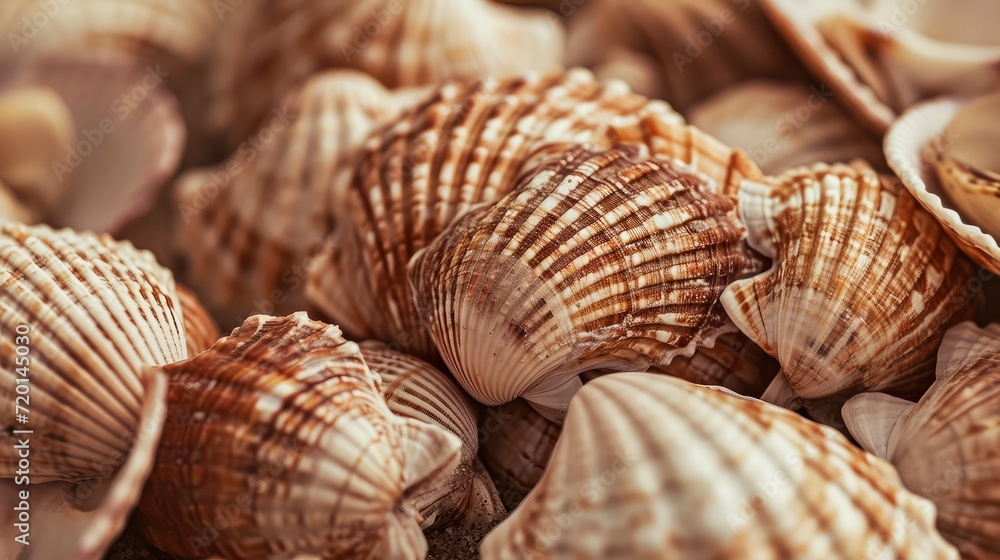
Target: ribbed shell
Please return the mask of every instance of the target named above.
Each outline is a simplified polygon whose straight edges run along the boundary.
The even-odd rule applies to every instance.
[[[1000,323],[982,329],[968,321],[952,329],[944,337],[938,357],[936,382],[917,404],[879,394],[868,393],[856,396],[845,406],[844,415],[851,431],[865,448],[895,465],[903,482],[910,490],[935,502],[938,510],[937,529],[968,559],[994,559],[1000,556],[1000,407]],[[882,435],[870,437],[873,431]]]
[[[778,373],[780,366],[775,360],[740,332],[728,332],[719,336],[712,347],[698,346],[691,356],[677,356],[669,365],[654,367],[650,371],[659,371],[690,382],[703,385],[721,386],[743,395],[756,398],[760,397]]]
[[[338,328],[309,320],[303,312],[282,318],[254,316],[203,354],[162,368],[170,375],[169,409],[156,464],[140,502],[141,523],[154,545],[170,553],[185,556],[221,555],[227,558],[273,558],[312,554],[328,558],[423,558],[427,546],[418,524],[421,519],[409,499],[440,483],[459,463],[460,441],[442,428],[394,416],[381,398],[379,378],[369,371],[356,344],[343,339]],[[218,515],[228,516],[225,522],[216,522]],[[206,526],[218,532],[206,534]]]
[[[188,264],[188,282],[197,288],[211,308],[236,322],[253,313],[283,313],[306,309],[304,294],[308,266],[324,238],[330,233],[361,145],[375,125],[393,116],[399,109],[393,96],[373,79],[356,71],[328,71],[310,78],[300,89],[288,95],[283,105],[275,109],[261,128],[244,140],[224,164],[188,171],[179,179],[175,192],[181,214],[175,243]]]
[[[234,138],[246,136],[277,101],[307,77],[323,69],[347,67],[369,74],[390,88],[420,85],[435,85],[454,80],[470,80],[488,76],[503,77],[526,71],[552,71],[563,67],[563,27],[540,10],[502,6],[490,0],[408,0],[388,3],[383,0],[331,0],[317,3],[310,0],[245,0],[223,27],[213,65],[214,121]]]
[[[942,230],[895,179],[879,175],[861,160],[849,164],[816,165],[794,169],[760,183],[744,182],[739,193],[739,214],[747,226],[750,245],[775,261],[771,268],[758,276],[733,282],[721,297],[726,310],[741,331],[779,361],[783,373],[762,397],[769,402],[788,405],[793,394],[803,399],[844,398],[865,390],[886,390],[900,396],[918,397],[933,380],[933,358],[947,325],[972,316],[979,301],[965,286],[974,273],[972,265]]]
[[[349,190],[345,217],[310,274],[307,291],[310,301],[356,338],[374,338],[397,344],[407,352],[429,360],[437,355],[432,342],[419,323],[405,275],[408,260],[474,204],[495,202],[513,188],[520,176],[548,154],[559,154],[571,146],[588,142],[603,142],[628,133],[641,141],[652,125],[640,127],[644,116],[680,125],[682,119],[662,102],[653,102],[632,93],[622,84],[599,85],[588,71],[576,70],[564,73],[442,86],[431,98],[402,116],[397,122],[371,135]],[[621,129],[609,133],[610,123]]]
[[[710,192],[704,178],[664,160],[644,158],[642,149],[631,147],[594,153],[578,147],[536,169],[512,192],[493,206],[470,210],[410,262],[409,273],[418,312],[453,375],[473,398],[493,406],[522,396],[536,406],[563,412],[579,384],[578,374],[594,368],[643,369],[653,364],[664,365],[677,355],[691,354],[697,344],[708,344],[730,326],[717,299],[727,284],[744,272],[749,262],[740,245],[746,233],[736,217],[734,199]]]
[[[55,480],[80,481],[98,476],[94,466],[112,456],[127,456],[131,444],[125,437],[138,421],[143,392],[141,374],[144,367],[179,361],[188,357],[181,308],[170,271],[158,265],[151,254],[105,236],[10,223],[0,224],[0,396],[13,407],[18,379],[30,379],[30,398],[27,428],[34,430],[31,445],[31,482]],[[18,459],[8,430],[21,429],[11,410],[4,426],[4,444],[0,450],[0,476],[12,478]],[[17,347],[26,347],[28,365],[16,363]]]
[[[428,423],[446,429],[462,440],[461,463],[444,482],[412,499],[423,517],[422,527],[426,529],[441,528],[458,524],[464,527],[491,525],[506,516],[506,511],[500,501],[492,481],[478,462],[477,455],[479,444],[477,425],[479,406],[467,396],[451,378],[430,364],[419,359],[393,350],[383,343],[376,341],[366,341],[359,345],[369,369],[381,377],[383,395],[390,410],[396,415]]]
[[[530,496],[484,540],[481,549],[483,560],[518,558],[593,560],[604,558],[822,559],[839,558],[916,559],[958,559],[957,553],[934,531],[934,505],[904,489],[891,465],[854,447],[840,434],[778,407],[668,377],[643,374],[610,374],[586,385],[574,399],[547,471]]]
[[[183,316],[185,338],[189,356],[193,356],[209,348],[221,337],[220,333],[213,319],[190,290],[180,285],[176,285],[176,290]]]
[[[692,123],[728,144],[745,150],[766,174],[774,175],[791,168],[819,162],[830,163],[845,162],[860,158],[888,170],[883,160],[881,143],[858,124],[838,105],[832,91],[824,85],[814,86],[764,81],[753,81],[729,88],[693,107],[688,115]]]

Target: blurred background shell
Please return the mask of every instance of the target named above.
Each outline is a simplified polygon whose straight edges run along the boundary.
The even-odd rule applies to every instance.
[[[308,554],[346,558],[424,558],[427,548],[411,498],[441,483],[460,461],[460,439],[435,425],[394,416],[381,396],[379,378],[368,369],[356,343],[345,341],[336,327],[309,320],[303,312],[282,318],[256,315],[204,353],[162,368],[170,376],[169,407],[155,466],[140,503],[141,524],[157,548],[181,556],[272,557]],[[205,527],[214,527],[215,533],[205,534]],[[215,522],[223,514],[227,523]]]
[[[977,559],[998,558],[1000,552],[1000,454],[1000,323],[981,329],[970,321],[947,331],[938,355],[937,380],[917,404],[879,393],[861,394],[848,401],[843,413],[849,429],[865,449],[891,462],[898,470],[903,483],[912,491],[933,501],[938,509],[937,526],[943,536],[958,548],[964,558]]]
[[[347,66],[369,74],[389,88],[476,79],[489,76],[498,78],[529,71],[550,71],[562,68],[564,32],[560,23],[541,10],[507,6],[488,0],[392,0],[332,0],[318,3],[306,0],[245,0],[235,9],[221,33],[212,71],[213,121],[233,143],[255,129],[273,105],[308,76],[320,70]]]
[[[626,373],[608,375],[587,384],[573,400],[547,471],[528,498],[484,540],[481,549],[483,560],[523,557],[546,558],[768,558],[785,556],[805,559],[848,558],[959,558],[934,528],[934,505],[904,489],[891,465],[856,448],[838,433],[778,407],[665,376]]]
[[[749,397],[758,398],[762,395],[779,371],[781,365],[740,331],[725,333],[719,336],[711,347],[699,346],[691,356],[677,356],[668,365],[652,367],[650,371],[658,371],[696,384],[720,386]]]
[[[220,338],[219,330],[211,316],[191,290],[177,283],[175,287],[183,316],[186,344],[189,356],[193,356],[209,348]]]
[[[418,313],[453,375],[473,398],[493,406],[521,397],[557,420],[580,385],[579,374],[592,368],[644,369],[653,364],[665,365],[678,355],[690,355],[698,344],[710,344],[733,323],[728,322],[717,299],[729,281],[748,273],[755,262],[741,250],[746,231],[736,216],[735,200],[712,192],[707,180],[692,170],[649,155],[639,147],[623,147],[601,152],[577,148],[534,169],[514,190],[494,205],[470,210],[410,262],[409,274]]]

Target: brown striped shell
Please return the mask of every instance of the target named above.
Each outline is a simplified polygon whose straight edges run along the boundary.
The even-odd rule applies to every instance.
[[[968,559],[994,559],[1000,557],[1000,402],[1000,323],[981,329],[970,321],[948,330],[942,342],[937,361],[937,380],[917,404],[880,393],[865,393],[852,398],[844,407],[844,417],[851,432],[865,449],[891,462],[898,470],[903,483],[912,491],[933,501],[938,508],[937,529]]]
[[[394,416],[381,396],[379,378],[368,369],[357,345],[342,338],[338,328],[309,320],[303,312],[282,318],[255,315],[203,354],[161,368],[170,376],[169,407],[155,466],[140,502],[140,523],[155,546],[174,555],[254,558],[311,555],[332,559],[423,558],[427,545],[419,527],[420,517],[411,499],[440,483],[459,463],[460,439],[435,425]]]
[[[193,292],[178,284],[176,290],[183,316],[186,344],[189,356],[193,356],[209,348],[220,338],[220,332],[213,319],[199,301]]]
[[[473,398],[492,406],[522,397],[541,410],[563,412],[580,384],[578,374],[591,369],[644,369],[651,365],[666,365],[677,355],[690,355],[698,344],[709,344],[732,325],[725,317],[718,299],[724,287],[755,263],[741,248],[746,232],[736,216],[734,199],[711,192],[707,178],[667,160],[649,158],[642,147],[624,147],[596,153],[579,147],[538,167],[496,205],[470,210],[410,262],[409,274],[417,310],[452,374]]]
[[[503,6],[490,0],[391,0],[335,0],[316,2],[305,0],[244,0],[242,6],[234,8],[221,32],[213,66],[211,85],[214,93],[213,121],[232,137],[241,138],[252,131],[274,104],[293,88],[317,71],[333,68],[351,68],[369,74],[389,88],[436,84],[456,80],[471,80],[489,76],[503,77],[526,71],[553,71],[562,67],[563,27],[539,10]]]
[[[865,390],[885,390],[901,396],[918,397],[933,380],[933,358],[947,325],[972,315],[979,301],[964,288],[973,271],[972,265],[897,180],[878,174],[861,160],[848,164],[803,166],[762,182],[744,181],[739,194],[739,208],[752,246],[775,261],[770,269],[759,275],[732,283],[721,297],[726,310],[741,331],[779,361],[783,370],[762,398],[770,402],[790,404],[794,396],[806,400],[848,397]]]
[[[891,465],[858,449],[837,432],[806,420],[789,411],[762,402],[664,376],[626,373],[607,375],[584,386],[571,403],[559,441],[541,481],[521,505],[485,539],[481,547],[482,560],[517,558],[555,559],[648,558],[778,559],[823,560],[833,558],[924,559],[958,560],[958,553],[934,530],[934,504],[905,490]]]
[[[479,408],[449,376],[423,360],[395,351],[383,343],[376,341],[367,341],[360,344],[361,351],[370,370],[381,377],[383,395],[389,408],[394,414],[442,427],[457,436],[462,441],[461,462],[445,481],[412,499],[423,518],[421,526],[425,529],[459,526],[468,529],[490,527],[508,514],[502,504],[492,481],[477,459],[479,444],[477,428]]]
[[[106,236],[11,223],[0,223],[0,396],[13,407],[19,378],[30,380],[29,428],[33,430],[30,465],[32,482],[61,481],[80,482],[97,477],[96,466],[111,457],[126,457],[132,444],[126,436],[136,425],[143,401],[142,370],[147,366],[168,364],[188,357],[181,309],[171,273],[156,262],[152,254]],[[11,430],[18,429],[12,410],[0,426],[4,445],[0,449],[0,478],[12,477],[19,459],[11,444]]]

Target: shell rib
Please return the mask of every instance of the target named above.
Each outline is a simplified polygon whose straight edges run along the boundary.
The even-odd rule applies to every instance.
[[[742,332],[780,362],[783,371],[762,398],[786,406],[794,396],[804,399],[845,398],[865,390],[885,390],[904,397],[918,397],[933,380],[933,358],[946,326],[973,315],[978,300],[964,289],[973,272],[972,266],[940,228],[895,179],[878,175],[865,162],[857,161],[849,165],[817,165],[794,169],[762,183],[744,182],[739,195],[740,216],[747,226],[750,245],[775,260],[771,269],[755,277],[736,281],[722,295],[723,306]]]
[[[717,299],[726,285],[745,271],[750,261],[740,247],[746,233],[737,219],[733,199],[710,192],[705,179],[665,160],[643,158],[641,149],[632,147],[593,153],[579,147],[539,167],[494,206],[470,210],[410,262],[409,271],[416,307],[450,371],[471,395],[484,404],[497,405],[521,396],[540,409],[564,411],[572,394],[580,387],[578,374],[591,369],[643,369],[653,364],[666,365],[674,356],[693,353],[695,345],[710,343],[730,326]]]
[[[780,366],[775,360],[740,332],[728,332],[719,336],[712,347],[698,346],[692,356],[678,356],[667,365],[654,367],[650,371],[659,371],[690,382],[703,385],[721,386],[743,395],[756,398],[761,396],[778,373]]]
[[[214,321],[192,292],[180,285],[176,285],[176,289],[180,306],[182,310],[184,325],[186,344],[189,356],[193,356],[209,348],[220,338],[220,333]]]
[[[571,146],[629,135],[642,139],[651,134],[644,118],[681,124],[681,118],[662,102],[653,102],[632,93],[622,84],[599,85],[588,71],[576,70],[565,73],[447,85],[396,121],[371,135],[349,189],[344,218],[310,273],[307,291],[310,301],[354,338],[373,338],[396,344],[409,353],[425,359],[435,359],[436,350],[416,315],[405,274],[407,262],[461,214],[476,204],[496,201],[512,189],[519,177],[547,155],[561,153]],[[608,133],[611,123],[617,130]]]
[[[390,410],[396,415],[424,422],[447,429],[462,441],[461,462],[445,482],[412,499],[424,520],[421,525],[425,530],[458,525],[465,528],[480,529],[491,526],[507,515],[492,481],[477,459],[479,445],[477,421],[480,409],[451,378],[427,362],[393,350],[383,343],[376,341],[367,341],[360,344],[361,351],[370,370],[381,377],[383,395]]]
[[[140,503],[141,523],[154,545],[174,555],[191,556],[221,555],[230,558],[285,558],[300,554],[342,559],[379,558],[423,559],[427,546],[418,524],[421,519],[410,499],[437,485],[459,464],[460,440],[440,427],[394,416],[381,396],[379,378],[369,371],[356,344],[344,340],[336,327],[309,320],[303,312],[283,318],[254,316],[203,354],[161,368],[170,375],[169,408],[156,463]]]
[[[92,234],[9,223],[0,225],[0,397],[14,404],[16,385],[30,383],[29,428],[34,430],[31,448],[31,482],[62,481],[78,482],[101,476],[95,466],[112,457],[127,457],[131,445],[127,437],[139,418],[143,392],[140,375],[144,366],[168,364],[188,357],[181,308],[170,272],[158,265],[150,252],[136,250],[131,244]],[[20,427],[5,423],[0,451],[0,477],[11,478],[18,462],[17,451],[12,447],[10,431]],[[15,358],[17,346],[27,349],[27,361]]]
[[[380,0],[333,0],[319,3],[306,0],[247,0],[223,27],[213,66],[214,121],[233,138],[240,139],[251,131],[277,101],[307,77],[323,69],[347,67],[369,74],[389,88],[425,85],[492,76],[501,77],[527,71],[553,71],[562,67],[563,27],[540,10],[509,7],[487,0],[409,0],[391,3]]]
[[[938,509],[937,529],[968,559],[990,559],[1000,557],[1000,399],[1000,323],[981,329],[970,321],[952,328],[945,336],[938,356],[936,381],[917,404],[878,393],[857,395],[844,406],[844,417],[851,432],[866,449],[890,461],[898,470],[903,483],[912,491],[933,501]]]
[[[568,559],[628,558],[803,559],[855,558],[892,559],[958,559],[956,551],[934,530],[934,505],[904,489],[891,465],[854,447],[840,434],[778,407],[664,376],[628,373],[608,375],[585,385],[571,403],[559,442],[541,482],[519,507],[485,539],[480,549],[484,560],[515,558]]]

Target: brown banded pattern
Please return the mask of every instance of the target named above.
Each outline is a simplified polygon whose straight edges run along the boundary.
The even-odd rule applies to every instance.
[[[206,350],[220,338],[220,333],[213,319],[194,294],[188,289],[178,283],[176,289],[183,316],[186,343],[189,356],[193,356],[202,351]]]
[[[724,333],[718,337],[712,347],[698,346],[692,356],[677,356],[669,365],[652,367],[650,371],[659,371],[690,382],[705,385],[721,386],[743,395],[759,398],[777,374],[780,368],[775,360],[739,331]]]

